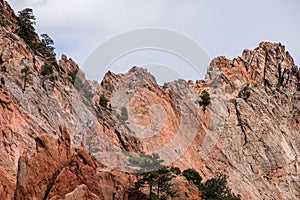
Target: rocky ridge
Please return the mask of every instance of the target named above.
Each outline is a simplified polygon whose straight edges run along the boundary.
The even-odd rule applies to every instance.
[[[0,75],[6,82],[0,85],[0,149],[1,153],[0,166],[0,199],[139,199],[139,194],[130,193],[136,177],[123,170],[125,152],[158,152],[167,164],[178,166],[182,169],[195,168],[205,180],[212,177],[219,171],[228,175],[230,187],[244,199],[300,199],[300,173],[299,100],[299,70],[290,55],[281,44],[263,42],[254,50],[245,50],[241,56],[232,60],[221,57],[215,58],[208,68],[206,79],[195,83],[180,80],[160,86],[156,84],[155,78],[145,70],[135,67],[126,74],[118,75],[108,71],[100,86],[97,82],[86,81],[78,66],[73,60],[63,56],[56,66],[54,72],[58,79],[54,82],[46,80],[44,88],[41,83],[41,70],[46,61],[43,57],[31,50],[16,33],[18,28],[14,13],[7,3],[0,0],[1,18],[7,23],[0,23],[0,65],[6,67],[6,72],[1,70]],[[198,199],[197,189],[182,177],[177,177],[174,184],[182,192],[178,199]],[[212,98],[206,112],[195,102],[203,90],[208,90]],[[77,78],[89,85],[88,89],[76,88],[70,81],[69,73],[79,70]],[[25,66],[29,66],[32,73],[26,91],[22,92],[23,81],[21,70]],[[99,105],[99,98],[102,93],[110,100],[111,108],[104,108]],[[129,117],[126,123],[119,118],[121,107],[128,109]]]

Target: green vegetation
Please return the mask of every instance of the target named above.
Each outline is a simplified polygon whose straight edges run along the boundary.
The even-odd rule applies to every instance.
[[[41,75],[43,76],[42,81],[42,87],[45,88],[44,84],[46,79],[48,78],[48,79],[53,82],[58,78],[53,74],[54,72],[54,70],[53,65],[52,65],[48,63],[46,63],[42,68]]]
[[[4,26],[3,27],[7,26],[8,23],[4,16],[0,16],[0,26]]]
[[[34,25],[36,24],[35,20],[36,20],[35,16],[33,14],[33,10],[30,8],[26,8],[23,10],[18,12],[18,16],[17,18],[19,27],[18,34],[25,42],[27,44],[28,44],[31,49],[40,53],[44,56],[46,57],[47,61],[53,64],[56,63],[55,55],[54,50],[55,48],[53,47],[54,43],[52,39],[46,34],[41,34],[41,41],[40,41],[38,36],[35,31]]]
[[[128,120],[128,112],[126,108],[127,107],[122,107],[121,112],[121,117],[120,115],[121,120],[126,121]]]
[[[50,75],[54,73],[53,66],[50,64],[45,64],[42,68],[41,75],[44,76]]]
[[[90,85],[88,81],[84,81],[84,83],[78,76],[76,79],[75,77],[74,87],[80,92],[88,99],[89,99],[93,98],[94,94],[92,91],[92,87]]]
[[[82,81],[78,76],[77,78],[75,78],[74,82],[74,86],[78,91],[82,91],[84,87],[84,85]]]
[[[0,80],[1,84],[5,85],[5,80],[2,76]]]
[[[135,168],[139,176],[137,181],[135,184],[135,189],[139,189],[143,186],[147,185],[149,188],[149,199],[154,200],[165,200],[169,197],[175,197],[177,193],[171,189],[172,185],[170,182],[174,176],[171,170],[166,166],[162,165],[163,161],[159,158],[158,154],[153,154],[149,155],[145,154],[141,154],[140,156],[136,157],[129,157],[129,164]]]
[[[41,40],[44,45],[46,48],[47,49],[52,52],[53,52],[55,48],[53,47],[54,43],[54,42],[51,37],[47,34],[43,33],[45,34],[41,34],[42,40]]]
[[[170,171],[176,175],[180,175],[181,173],[181,171],[179,167],[173,167],[173,165],[170,169]]]
[[[149,155],[143,153],[138,156],[133,156],[129,157],[129,165],[137,174],[137,181],[135,184],[135,189],[139,190],[144,187],[148,187],[149,194],[148,195],[148,199],[155,200],[159,200],[171,198],[177,196],[176,191],[172,190],[172,185],[170,182],[175,175],[180,175],[181,173],[180,168],[176,167],[172,167],[170,168],[162,164],[163,162],[157,154],[153,154]],[[194,169],[187,169],[182,172],[182,174],[188,181],[192,181],[194,185],[199,188],[199,194],[203,200],[240,200],[240,195],[235,195],[227,185],[227,176],[222,174],[217,174],[217,176],[211,179],[208,179],[205,183],[201,183],[202,178],[198,172]]]
[[[182,174],[188,181],[193,181],[194,184],[198,186],[201,184],[202,178],[198,172],[196,170],[192,169],[186,169],[188,170],[184,170]]]
[[[101,94],[99,103],[100,105],[101,106],[107,108],[108,102],[107,98],[103,95],[105,94]]]
[[[8,72],[6,66],[1,66],[1,72],[7,73]]]
[[[93,155],[92,154],[91,159],[95,161],[96,159],[97,158]]]
[[[281,83],[278,83],[276,86],[276,90],[279,90],[281,86]]]
[[[243,98],[246,102],[247,100],[250,96],[251,94],[249,86],[248,85],[246,86],[239,92],[238,97],[239,98]]]
[[[92,153],[96,153],[100,151],[99,147],[100,143],[99,139],[93,135],[89,136],[86,139],[86,143],[89,153],[94,154]]]
[[[37,50],[45,56],[48,61],[54,63],[56,62],[55,57],[56,54],[54,52],[55,49],[53,45],[54,45],[54,41],[50,38],[50,36],[46,34],[41,34],[42,41],[41,45],[39,42],[38,48]]]
[[[198,101],[199,105],[202,106],[202,109],[204,113],[206,110],[206,108],[211,102],[210,94],[205,90],[203,91],[202,92],[200,96],[201,100]]]
[[[232,193],[230,188],[226,185],[227,183],[227,176],[220,174],[219,173],[216,177],[208,180],[203,184],[202,183],[199,187],[202,199],[205,200],[240,200],[240,196],[238,194],[237,196],[233,193]]]
[[[21,72],[23,75],[24,82],[23,93],[25,91],[28,79],[28,76],[33,73],[31,72],[29,67],[28,66],[24,66],[26,67],[22,68]]]
[[[18,30],[18,35],[32,48],[36,40],[37,34],[35,33],[35,29],[33,25],[35,25],[35,17],[33,14],[33,10],[30,8],[26,8],[23,10],[18,12],[18,18],[17,16],[18,24],[20,27],[19,32]]]
[[[74,71],[68,73],[69,79],[70,81],[74,86],[75,82],[77,76],[78,70],[74,70]]]
[[[49,78],[50,81],[54,82],[58,80],[58,77],[56,75],[52,74],[51,74]]]

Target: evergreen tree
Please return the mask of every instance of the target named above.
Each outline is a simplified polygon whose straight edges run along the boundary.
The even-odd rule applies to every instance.
[[[170,182],[174,175],[173,174],[169,167],[162,165],[163,160],[159,159],[158,154],[153,154],[149,155],[145,154],[141,154],[140,156],[129,157],[129,164],[135,168],[135,173],[136,171],[138,175],[138,179],[135,185],[136,189],[140,189],[140,187],[144,185],[148,185],[149,189],[149,198],[152,200],[163,200],[169,197],[175,197],[177,193],[171,189],[172,185]]]
[[[188,181],[193,181],[194,184],[198,186],[201,184],[202,178],[196,170],[192,169],[186,169],[188,170],[184,170],[182,174]]]
[[[240,196],[238,194],[237,196],[233,193],[232,193],[230,188],[226,185],[227,183],[227,176],[226,176],[222,174],[218,174],[215,178],[210,179],[205,182],[206,183],[199,186],[199,187],[202,199],[205,200],[240,200]]]
[[[32,48],[34,43],[37,36],[35,32],[35,27],[34,29],[35,21],[35,17],[33,14],[33,10],[30,8],[26,8],[23,10],[18,12],[18,14],[17,21],[18,19],[18,24],[20,27],[19,32],[18,30],[18,35]]]
[[[204,112],[206,111],[206,107],[210,104],[210,99],[211,101],[210,94],[205,90],[203,91],[202,92],[200,96],[201,99],[202,100],[198,101],[200,106],[202,106],[203,113]]]

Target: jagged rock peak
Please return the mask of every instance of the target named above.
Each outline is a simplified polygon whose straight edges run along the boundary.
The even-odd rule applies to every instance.
[[[220,87],[224,86],[226,93],[233,93],[239,90],[246,85],[252,85],[265,87],[272,90],[280,87],[285,91],[292,93],[296,91],[298,87],[300,78],[299,74],[299,70],[289,52],[285,50],[285,46],[280,43],[261,42],[258,47],[253,50],[247,49],[243,51],[242,55],[232,60],[225,58],[227,57],[221,56],[213,59],[208,68],[205,81],[197,81],[196,84],[191,84],[194,86],[196,93],[197,93],[207,87]],[[217,86],[216,83],[220,83]]]
[[[0,29],[1,31],[2,27],[9,31],[13,33],[18,29],[17,23],[16,16],[13,10],[7,2],[3,0],[0,0]]]

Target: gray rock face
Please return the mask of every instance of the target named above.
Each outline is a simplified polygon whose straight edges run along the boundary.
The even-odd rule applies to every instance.
[[[244,199],[300,199],[300,185],[299,156],[300,150],[299,115],[300,111],[299,96],[299,71],[293,60],[289,54],[281,44],[261,43],[259,47],[253,51],[245,50],[242,56],[232,61],[221,57],[217,58],[213,60],[211,66],[215,73],[213,76],[209,76],[207,80],[209,89],[209,82],[214,82],[214,78],[219,80],[221,86],[226,88],[224,96],[227,100],[227,111],[226,124],[218,140],[220,143],[220,148],[204,159],[205,166],[212,171],[224,170],[229,174],[231,186],[236,192],[241,194]]]

